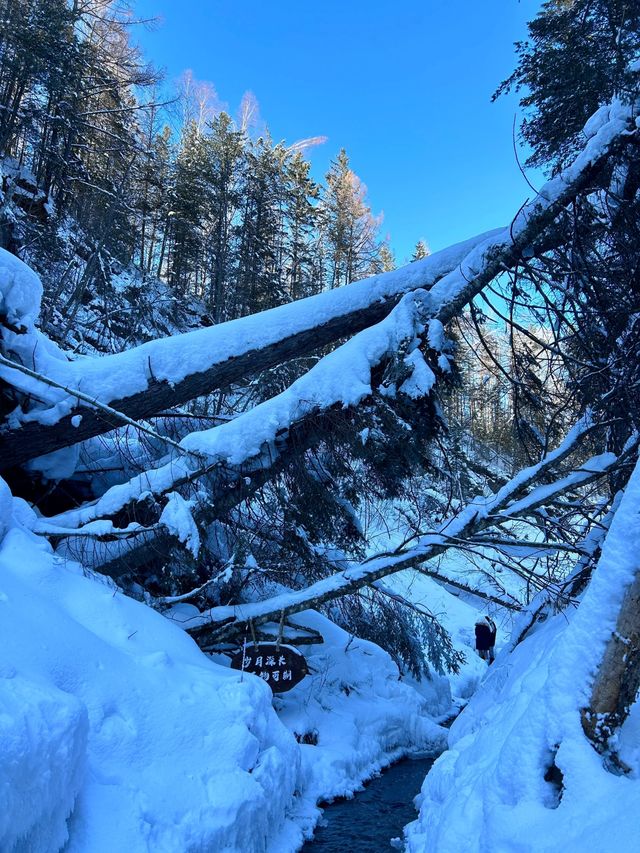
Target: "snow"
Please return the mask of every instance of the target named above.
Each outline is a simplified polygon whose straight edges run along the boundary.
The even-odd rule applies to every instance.
[[[159,524],[163,526],[182,543],[186,546],[193,556],[197,557],[200,547],[200,537],[198,529],[190,509],[190,505],[178,492],[173,492],[168,495],[168,500],[160,516]]]
[[[55,851],[67,840],[68,853],[197,849],[263,851],[293,798],[299,763],[297,744],[274,715],[268,686],[210,662],[183,631],[149,608],[122,595],[113,586],[84,575],[80,567],[55,560],[48,547],[16,523],[5,536],[0,553],[0,641],[3,651],[0,679],[0,751],[5,759],[0,766],[0,850]]]
[[[0,476],[0,542],[1,542],[11,523],[12,501],[12,496],[9,488],[4,479]]]
[[[42,285],[37,275],[24,263],[4,249],[0,248],[0,317],[12,325],[24,329],[32,328],[39,315],[42,295]]]
[[[420,349],[416,347],[404,360],[406,365],[411,369],[411,376],[403,382],[399,389],[404,394],[415,399],[425,396],[429,393],[435,384],[436,380],[435,374],[427,364]]]
[[[183,629],[207,619],[259,617],[308,599],[309,591],[287,592],[274,601],[216,608],[204,616],[182,601],[172,610],[173,621],[124,596],[113,584],[62,558],[35,532],[86,524],[85,532],[110,532],[110,523],[98,520],[148,491],[170,493],[160,523],[197,554],[199,539],[187,502],[171,488],[192,470],[193,460],[181,456],[109,491],[92,506],[57,517],[48,527],[0,481],[0,647],[0,850],[78,853],[112,851],[236,850],[245,853],[287,853],[296,849],[318,820],[317,800],[352,794],[363,781],[389,762],[411,751],[439,751],[445,735],[432,719],[450,706],[449,687],[438,677],[418,686],[403,680],[388,655],[375,646],[348,635],[319,615],[305,610],[298,618],[324,635],[325,642],[306,651],[312,675],[286,695],[274,699],[267,684],[204,656]],[[452,728],[448,747],[423,785],[420,817],[406,831],[408,853],[431,851],[636,850],[640,759],[640,710],[637,704],[619,735],[620,754],[633,770],[627,778],[612,775],[582,733],[580,710],[588,701],[594,672],[613,630],[619,602],[638,570],[640,542],[640,467],[634,474],[609,528],[594,578],[578,608],[539,624],[507,657],[507,647],[490,668],[473,656],[454,687],[458,700],[479,689]],[[445,360],[442,322],[449,307],[468,297],[471,283],[494,254],[525,234],[531,217],[547,209],[628,128],[632,109],[616,102],[592,118],[585,128],[587,147],[572,166],[546,184],[538,198],[522,210],[511,225],[390,273],[253,317],[148,344],[119,355],[71,360],[35,328],[42,291],[37,277],[17,259],[0,251],[0,311],[11,328],[3,328],[3,351],[72,388],[82,387],[106,402],[144,390],[152,379],[173,382],[380,300],[403,296],[389,316],[339,348],[283,393],[233,421],[184,438],[182,448],[233,465],[261,455],[297,419],[336,404],[354,405],[371,392],[371,368],[386,354],[410,346],[405,361],[412,373],[401,389],[412,396],[430,392],[435,377],[414,344],[428,322],[429,343]],[[315,584],[315,594],[347,590],[350,585],[430,556],[497,510],[506,516],[529,510],[570,485],[576,486],[609,469],[615,457],[605,453],[558,481],[523,494],[539,474],[560,461],[589,427],[583,423],[546,459],[522,473],[494,496],[478,499],[404,554],[370,560]],[[53,423],[77,404],[74,394],[47,387],[4,366],[0,375],[40,401],[12,413],[12,425],[31,420]],[[475,610],[465,601],[441,600],[457,648],[470,647]],[[437,606],[437,593],[451,597],[427,579],[403,572],[394,587]],[[74,469],[77,451],[72,449],[38,463],[52,477]],[[562,794],[543,777],[554,763],[564,777]]]
[[[444,326],[440,320],[433,318],[428,322],[428,343],[430,348],[438,352],[444,351],[446,340]]]
[[[610,116],[610,105],[607,104],[600,107],[587,121],[584,126],[583,131],[584,136],[589,139],[596,135],[609,120]]]
[[[586,123],[584,132],[587,137],[587,143],[579,154],[569,166],[545,184],[539,195],[549,201],[562,193],[564,188],[575,179],[578,174],[589,167],[605,153],[616,139],[630,135],[634,132],[631,122],[635,123],[636,104],[623,102],[616,98],[610,104],[600,108]]]
[[[535,626],[534,631],[508,655],[503,653],[489,670],[481,688],[451,728],[448,749],[438,760],[422,786],[420,818],[406,829],[408,853],[499,850],[529,851],[608,850],[625,853],[637,850],[637,806],[640,796],[639,710],[637,701],[619,736],[622,759],[633,769],[629,777],[611,774],[582,731],[580,709],[588,704],[594,674],[615,624],[621,599],[638,571],[637,557],[640,547],[640,464],[631,478],[602,547],[602,553],[595,574],[579,606]],[[563,793],[543,778],[553,762],[563,775]]]
[[[348,285],[254,315],[206,328],[149,342],[122,353],[100,357],[81,357],[69,361],[45,345],[46,338],[34,329],[29,337],[31,352],[25,354],[24,363],[66,387],[85,392],[104,403],[124,398],[145,390],[153,380],[176,384],[189,375],[206,371],[212,367],[320,325],[349,312],[355,312],[382,301],[392,300],[419,288],[430,287],[443,275],[457,265],[477,243],[486,241],[494,232],[488,232],[443,250],[392,272],[376,275]],[[27,412],[15,413],[16,421],[53,424],[77,405],[79,400],[63,391],[50,388],[43,390],[40,383],[3,367],[0,374],[27,394],[37,391],[45,403]],[[24,267],[18,260],[0,268],[0,276],[5,270],[6,281],[0,287],[18,301],[12,312],[23,311],[20,293],[29,289],[25,286],[14,293],[11,283],[16,277],[15,270]],[[31,321],[35,319],[37,303],[33,298],[29,303]],[[30,273],[32,289],[41,287],[35,273]]]
[[[75,697],[51,684],[45,685],[19,675],[13,667],[4,662],[0,667],[0,743],[2,747],[2,761],[0,765],[0,847],[3,851],[22,850],[59,850],[67,839],[66,819],[72,811],[85,769],[88,724],[86,706]]]
[[[318,614],[306,611],[299,621],[322,632],[325,642],[306,649],[311,675],[284,696],[274,698],[263,680],[228,668],[228,658],[208,659],[178,624],[122,594],[113,583],[55,555],[48,544],[31,531],[39,522],[24,501],[13,499],[0,480],[0,697],[0,849],[9,853],[50,853],[64,848],[66,853],[220,850],[241,853],[294,853],[320,817],[317,801],[352,793],[369,777],[396,758],[418,751],[436,754],[444,744],[444,732],[431,718],[449,711],[450,697],[446,680],[436,676],[415,688],[400,680],[397,667],[382,649],[349,635]],[[297,743],[294,734],[316,733],[317,745]],[[172,510],[179,528],[184,521],[184,506]],[[196,609],[182,602],[176,606],[186,618]]]

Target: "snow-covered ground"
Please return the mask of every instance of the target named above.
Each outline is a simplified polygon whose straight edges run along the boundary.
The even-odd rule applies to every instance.
[[[240,683],[238,674],[211,663],[185,634],[155,612],[117,592],[110,584],[84,576],[80,566],[58,562],[48,547],[17,524],[6,533],[0,553],[0,641],[3,652],[0,685],[0,798],[0,848],[4,851],[58,851],[66,842],[68,851],[217,850],[261,850],[282,819],[296,786],[299,761],[297,746],[272,712],[270,689],[253,678]],[[18,507],[28,524],[28,509]]]
[[[318,614],[306,613],[300,618],[321,631],[326,643],[312,647],[308,658],[311,675],[285,696],[274,698],[265,682],[212,662],[172,621],[120,593],[114,585],[54,556],[49,545],[30,531],[36,517],[23,501],[13,499],[0,479],[0,755],[0,850],[6,853],[149,851],[220,851],[294,853],[319,817],[318,800],[349,794],[384,765],[411,751],[439,752],[444,745],[444,731],[431,718],[448,712],[450,699],[447,682],[436,677],[418,691],[400,681],[397,667],[381,648],[353,638]],[[297,743],[309,734],[316,744]]]

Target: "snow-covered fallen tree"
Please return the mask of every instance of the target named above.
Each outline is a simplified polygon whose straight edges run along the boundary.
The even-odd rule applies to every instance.
[[[21,263],[2,255],[2,375],[17,403],[0,435],[7,468],[124,424],[136,428],[135,419],[202,394],[257,369],[352,335],[283,392],[226,422],[174,441],[143,424],[139,425],[167,454],[135,477],[110,487],[96,500],[48,518],[38,517],[4,490],[1,494],[2,575],[7,601],[23,601],[26,611],[13,607],[7,627],[10,684],[4,697],[14,726],[3,735],[15,753],[6,781],[6,812],[18,815],[2,829],[8,850],[26,841],[37,849],[45,835],[79,848],[99,836],[105,813],[122,814],[119,845],[134,850],[146,833],[156,845],[233,847],[266,851],[271,843],[297,845],[313,822],[317,797],[347,792],[378,765],[406,751],[409,741],[386,738],[402,722],[415,742],[441,744],[442,733],[416,723],[421,701],[396,682],[396,670],[384,657],[386,699],[406,703],[399,719],[389,708],[370,745],[353,744],[353,764],[337,782],[335,757],[320,761],[324,783],[308,769],[300,775],[300,749],[272,715],[266,686],[216,667],[199,653],[191,637],[206,647],[367,588],[398,597],[379,585],[382,578],[412,568],[509,609],[519,604],[430,567],[428,561],[454,547],[498,545],[515,518],[528,518],[628,466],[638,448],[635,435],[619,453],[604,452],[585,460],[581,445],[593,424],[581,420],[558,448],[512,478],[492,496],[481,495],[404,549],[335,568],[319,581],[260,600],[199,610],[179,603],[162,616],[130,600],[65,557],[65,544],[115,540],[153,547],[159,534],[183,543],[195,559],[199,551],[198,511],[206,507],[210,519],[282,470],[290,452],[322,439],[322,419],[337,411],[352,412],[378,394],[414,399],[432,394],[438,369],[447,369],[443,326],[502,273],[519,267],[557,244],[559,222],[575,198],[596,188],[611,156],[636,134],[633,109],[616,103],[591,124],[584,151],[520,210],[509,227],[479,237],[402,270],[234,323],[143,345],[120,355],[71,361],[36,329],[40,283]],[[637,675],[625,656],[626,633],[634,627],[634,608],[621,607],[615,616],[619,638],[609,643],[580,723],[595,745],[610,751],[609,735],[623,729]],[[180,797],[167,806],[166,791],[154,787],[154,778],[168,772],[151,743],[171,744],[172,771],[191,776]],[[130,506],[153,497],[158,511],[150,524],[118,525]],[[207,476],[210,492],[192,503],[179,490]],[[42,625],[56,625],[61,642],[40,654]],[[17,710],[22,704],[40,723],[35,741]],[[110,675],[97,680],[98,696],[86,674],[98,661]],[[266,777],[278,779],[279,796],[265,805]],[[41,755],[52,773],[35,778],[30,760]],[[221,735],[209,735],[207,710],[225,707],[216,717]],[[214,777],[211,768],[222,755],[225,769]],[[546,538],[544,548],[574,548]],[[190,818],[193,801],[200,804],[197,823]],[[425,341],[434,363],[428,364],[420,345]],[[45,539],[63,543],[56,556]],[[542,774],[543,806],[551,802]],[[353,713],[362,721],[366,703]],[[143,685],[131,698],[130,683]],[[336,648],[323,651],[335,663]],[[308,444],[293,439],[306,431]],[[162,696],[162,718],[154,711]],[[193,730],[204,733],[195,744]],[[133,768],[124,780],[123,765]]]
[[[18,262],[8,264],[5,278],[3,344],[5,353],[25,364],[2,368],[19,393],[40,397],[30,413],[12,412],[3,437],[11,441],[18,436],[30,448],[26,421],[38,429],[57,424],[73,399],[65,389],[87,382],[102,400],[94,408],[103,421],[102,429],[110,425],[108,410],[116,390],[142,394],[149,384],[149,371],[139,366],[153,357],[154,382],[161,367],[162,382],[177,386],[191,372],[206,373],[206,365],[242,356],[251,346],[268,349],[276,340],[294,339],[301,329],[316,329],[327,318],[351,317],[366,306],[397,303],[382,320],[355,334],[280,394],[218,426],[190,433],[178,443],[168,440],[170,455],[130,480],[113,486],[95,501],[37,523],[35,529],[43,535],[65,540],[61,553],[79,553],[90,566],[114,565],[113,574],[120,574],[128,552],[136,548],[142,556],[173,540],[185,541],[196,558],[199,540],[191,510],[177,491],[205,476],[215,485],[196,508],[211,522],[221,506],[227,510],[287,464],[288,442],[297,430],[310,435],[318,420],[334,411],[354,411],[375,393],[413,398],[431,394],[436,377],[426,362],[419,345],[425,339],[440,367],[447,368],[442,327],[501,273],[527,262],[559,239],[556,228],[567,207],[578,195],[594,189],[611,156],[636,134],[632,107],[615,102],[585,128],[586,146],[573,163],[545,184],[533,201],[523,206],[508,228],[479,237],[402,270],[351,287],[219,327],[147,344],[119,356],[70,362],[33,327],[39,301],[39,285]],[[252,621],[268,622],[282,611],[293,612],[351,593],[405,567],[420,565],[453,544],[475,536],[486,527],[532,509],[539,505],[528,495],[520,506],[505,501],[514,485],[532,487],[555,454],[548,455],[529,480],[526,472],[497,493],[496,519],[473,503],[407,552],[384,557],[330,576],[282,601],[263,602],[244,611],[220,610],[202,620],[227,632]],[[595,459],[595,470],[578,468],[556,484],[558,496],[614,469],[620,461],[611,453]],[[158,500],[156,519],[149,524],[114,522],[138,501]],[[166,503],[180,500],[186,539],[169,520]],[[104,550],[91,557],[96,541],[106,542]],[[81,424],[84,414],[73,415],[74,430]],[[546,489],[540,502],[553,499],[553,490]],[[415,287],[426,279],[432,283],[428,290]],[[204,338],[216,348],[213,356],[204,345]],[[311,441],[322,441],[322,428]],[[36,367],[47,367],[40,379]]]
[[[121,426],[131,418],[140,420],[286,361],[332,343],[381,320],[406,293],[431,286],[457,266],[474,246],[483,243],[491,235],[482,234],[411,264],[403,268],[254,315],[196,331],[153,341],[119,354],[70,360],[35,329],[42,290],[36,275],[2,249],[0,272],[8,324],[3,333],[3,353],[52,381],[49,385],[2,365],[0,375],[32,401],[16,409],[11,417],[12,428],[0,435],[0,458],[2,467],[19,464]],[[91,405],[91,399],[103,406]]]
[[[207,612],[196,616],[184,623],[191,632],[219,639],[262,623],[276,621],[280,618],[349,594],[397,572],[418,567],[451,548],[460,547],[488,528],[498,528],[520,516],[534,517],[537,510],[611,473],[635,457],[640,439],[637,435],[628,443],[620,457],[610,453],[601,454],[567,470],[562,471],[562,464],[577,448],[590,429],[587,421],[576,426],[559,446],[535,465],[521,471],[495,494],[489,497],[479,496],[458,513],[444,521],[437,530],[427,533],[412,547],[395,553],[374,557],[360,564],[354,564],[301,590],[285,593],[254,603],[213,608]],[[446,574],[434,573],[442,582],[447,583]],[[509,602],[504,600],[500,603],[508,608]],[[550,482],[543,481],[551,473]],[[488,539],[484,542],[488,547],[492,541]]]
[[[421,307],[422,321],[435,316],[445,323],[497,275],[554,240],[545,230],[577,195],[593,187],[612,154],[635,133],[634,107],[616,102],[599,112],[598,121],[587,125],[585,147],[572,164],[544,185],[534,200],[522,207],[509,227],[478,236],[398,270],[262,313],[199,331],[150,342],[118,355],[70,361],[34,328],[41,291],[31,276],[4,255],[2,293],[7,322],[3,329],[3,355],[51,380],[48,385],[3,364],[0,375],[22,394],[33,398],[27,412],[18,404],[0,438],[0,457],[4,466],[16,465],[116,427],[130,418],[140,419],[233,382],[254,371],[270,367],[365,328],[384,317],[398,300],[411,291],[429,289],[429,296],[413,301]],[[101,409],[74,395],[74,389],[104,405]],[[22,309],[17,299],[9,301],[11,292],[21,293]],[[408,306],[399,305],[401,314]]]

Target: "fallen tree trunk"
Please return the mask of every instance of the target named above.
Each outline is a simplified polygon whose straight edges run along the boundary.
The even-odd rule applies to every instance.
[[[599,626],[608,632],[596,672],[593,677],[589,704],[581,712],[583,729],[598,751],[605,754],[608,766],[617,772],[629,771],[618,755],[616,734],[627,718],[640,690],[640,570],[637,551],[640,546],[640,463],[631,478],[612,521],[610,530],[603,544],[600,560],[595,572],[593,584],[589,591],[591,609],[597,608]]]
[[[593,686],[591,699],[588,710],[582,715],[585,732],[601,751],[610,747],[611,738],[627,718],[640,690],[640,570],[625,592],[614,630],[607,644],[603,659]]]
[[[377,323],[389,313],[405,294],[419,288],[429,288],[459,264],[472,247],[485,241],[493,231],[431,255],[406,267],[254,315],[208,328],[147,343],[123,353],[79,362],[63,362],[39,358],[36,348],[33,369],[71,390],[54,395],[50,409],[35,409],[18,427],[0,431],[0,470],[11,468],[43,455],[104,433],[135,420],[143,419],[239,381],[251,375],[312,352]],[[91,388],[91,396],[104,405],[102,409],[95,408],[85,399],[75,399],[71,389]],[[16,372],[8,369],[2,374],[4,379],[27,393],[35,386],[21,386]]]

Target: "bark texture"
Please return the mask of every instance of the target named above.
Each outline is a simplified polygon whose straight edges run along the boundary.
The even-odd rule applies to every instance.
[[[608,641],[603,658],[593,685],[589,709],[583,710],[582,719],[584,731],[600,752],[610,749],[610,738],[626,720],[640,690],[640,567],[626,592],[618,616],[615,630]]]

